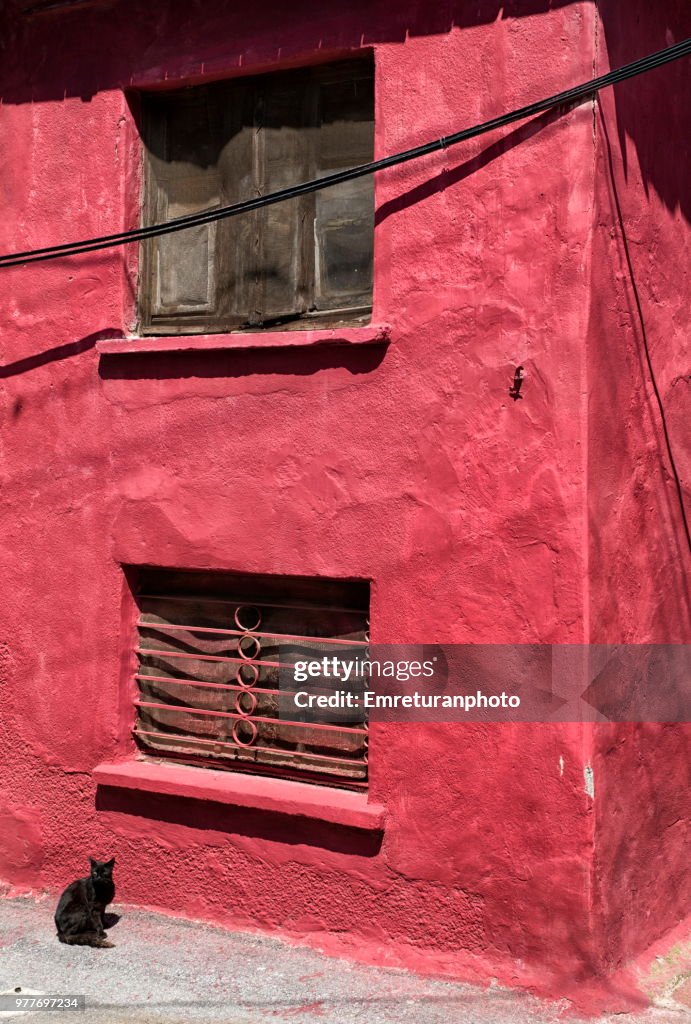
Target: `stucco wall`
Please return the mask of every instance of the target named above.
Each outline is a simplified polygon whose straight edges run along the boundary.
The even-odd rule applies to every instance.
[[[21,888],[56,890],[83,867],[88,853],[117,856],[120,898],[242,926],[268,928],[363,957],[562,991],[566,980],[589,974],[606,960],[601,930],[593,926],[593,804],[583,777],[595,751],[589,726],[376,726],[370,741],[371,794],[388,808],[382,844],[326,826],[300,831],[281,818],[194,807],[189,801],[142,797],[95,803],[92,767],[121,754],[129,713],[119,688],[120,664],[130,639],[122,625],[123,563],[372,579],[372,639],[383,642],[578,642],[588,637],[587,521],[588,415],[586,387],[596,172],[593,105],[586,105],[378,176],[373,322],[391,325],[389,347],[313,351],[97,357],[98,333],[133,330],[136,253],[111,252],[3,273],[0,469],[3,579],[0,746],[1,878]],[[137,223],[139,144],[124,89],[341,56],[362,45],[375,47],[377,155],[415,144],[591,77],[598,38],[591,4],[531,5],[533,13],[494,4],[360,3],[315,6],[150,3],[23,22],[5,48],[0,124],[3,199],[13,216],[0,222],[3,252],[96,234]],[[527,367],[522,401],[511,402],[508,391],[517,364]],[[648,36],[632,42],[627,58],[651,50]]]
[[[689,65],[684,61],[601,94],[596,123],[597,159],[588,357],[589,634],[592,642],[688,642],[691,637],[688,543],[645,351],[647,343],[688,515],[691,509],[691,449],[689,320],[691,181],[691,110],[683,98],[688,91]],[[599,725],[595,732],[594,768],[596,780],[595,902],[608,966],[620,965],[681,921],[691,907],[691,869],[688,856],[691,731],[688,725],[647,724]],[[597,53],[600,70],[624,63],[633,51],[658,49],[691,36],[691,10],[683,0],[657,5],[637,1],[626,6],[607,0],[599,5],[602,21]]]

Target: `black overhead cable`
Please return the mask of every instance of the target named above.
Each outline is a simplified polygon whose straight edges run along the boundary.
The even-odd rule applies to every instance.
[[[571,105],[595,94],[601,89],[644,73],[691,54],[691,38],[577,86],[477,125],[396,154],[342,171],[334,173],[265,195],[233,204],[183,216],[164,223],[84,240],[0,256],[0,268],[50,260],[95,251],[172,233],[237,215],[323,189],[405,163],[553,108]]]

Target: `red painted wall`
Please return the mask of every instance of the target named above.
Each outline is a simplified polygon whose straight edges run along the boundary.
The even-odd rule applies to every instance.
[[[685,61],[602,94],[596,124],[595,224],[588,338],[588,381],[589,631],[592,642],[689,642],[690,631],[689,551],[645,351],[647,342],[687,510],[691,514],[691,440],[688,295],[691,289],[691,109],[682,97],[688,93],[689,61]],[[598,725],[594,736],[595,806],[595,908],[603,934],[606,965],[616,968],[681,921],[691,908],[691,866],[689,862],[689,794],[691,790],[691,728],[687,725]],[[621,65],[635,51],[658,49],[691,36],[691,10],[683,0],[657,5],[640,2],[624,5],[607,0],[599,5],[603,25],[596,50],[599,70]]]
[[[135,332],[136,255],[119,250],[2,273],[0,511],[4,586],[0,682],[0,878],[19,888],[58,890],[92,854],[117,855],[120,898],[245,927],[261,927],[370,959],[563,991],[566,984],[636,952],[678,913],[642,897],[657,926],[617,926],[626,887],[613,881],[609,804],[600,800],[599,770],[621,779],[630,769],[589,725],[375,726],[370,740],[371,794],[388,812],[381,845],[330,826],[297,829],[279,818],[145,796],[96,805],[91,769],[122,754],[127,721],[120,690],[125,563],[372,579],[372,639],[383,642],[578,642],[589,639],[685,639],[679,581],[661,597],[651,566],[665,564],[682,580],[674,514],[642,516],[652,539],[640,541],[635,491],[623,512],[631,558],[618,553],[622,535],[607,508],[612,472],[618,480],[641,443],[631,414],[599,452],[597,434],[615,407],[639,400],[609,386],[599,325],[616,320],[601,137],[590,103],[378,176],[373,322],[391,325],[389,347],[102,357],[94,349],[100,333]],[[209,0],[184,4],[148,1],[29,19],[6,17],[0,125],[3,201],[0,247],[4,252],[115,230],[138,223],[140,145],[124,90],[339,57],[363,45],[375,49],[377,155],[393,152],[588,79],[607,55],[592,4],[425,3],[259,4],[250,10]],[[651,184],[628,197],[643,224],[653,210],[659,248],[681,252],[668,224],[672,200]],[[619,60],[631,59],[663,44],[663,16],[654,31],[613,28]],[[666,374],[678,373],[681,338],[664,323]],[[635,611],[636,636],[614,617],[606,587]],[[615,106],[610,117],[612,139],[639,147]],[[673,259],[656,312],[679,290],[681,269]],[[517,364],[527,367],[523,401],[513,403],[507,393]],[[674,772],[684,754],[680,730],[671,730],[667,765]],[[639,871],[656,836],[651,825],[635,850]],[[633,788],[619,821],[632,822],[639,803]],[[651,148],[656,148],[657,111],[648,111]],[[589,794],[583,770],[595,767],[595,801]],[[608,575],[599,576],[597,553],[610,552]],[[671,493],[663,479],[652,486],[661,501]],[[655,807],[659,775],[644,793]]]

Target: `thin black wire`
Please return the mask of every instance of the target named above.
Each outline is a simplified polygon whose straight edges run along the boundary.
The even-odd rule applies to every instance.
[[[691,38],[579,85],[477,125],[393,155],[268,194],[227,206],[187,215],[164,223],[84,240],[4,255],[0,255],[0,268],[47,261],[61,257],[96,251],[164,235],[224,219],[356,179],[384,169],[402,164],[532,116],[555,107],[572,105],[595,94],[601,89],[644,73],[691,54]]]
[[[638,287],[616,181],[611,145],[603,110],[600,105],[600,115],[607,152],[607,161],[613,196],[630,281],[638,317],[646,362],[659,413],[667,453],[675,486],[683,527],[689,551],[691,551],[691,532],[685,506],[683,488],[676,464],[667,422],[666,414],[653,365],[641,299]]]

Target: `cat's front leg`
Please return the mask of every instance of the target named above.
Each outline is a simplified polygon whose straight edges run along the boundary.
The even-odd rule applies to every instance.
[[[99,909],[93,908],[91,912],[91,919],[93,927],[99,938],[106,938],[106,933],[103,924],[103,916]]]

